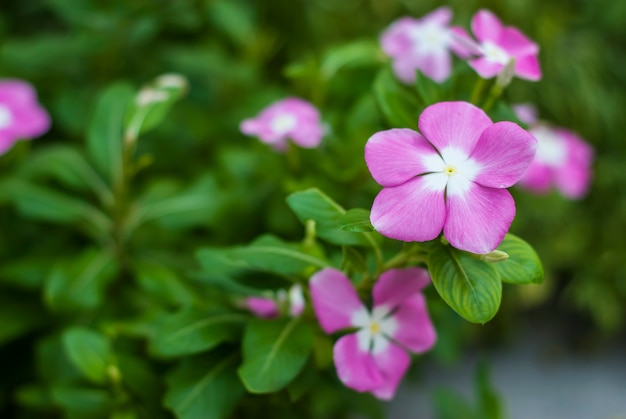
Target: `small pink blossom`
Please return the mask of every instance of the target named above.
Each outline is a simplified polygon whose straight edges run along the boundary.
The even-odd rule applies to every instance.
[[[521,187],[540,193],[546,193],[553,186],[557,189],[566,197],[573,199],[582,198],[588,191],[591,178],[591,167],[594,153],[592,147],[575,133],[569,130],[538,121],[534,107],[527,105],[516,105],[513,109],[522,122],[529,124],[529,132],[538,140],[538,148],[534,160],[519,183]]]
[[[297,284],[291,287],[286,293],[284,290],[279,290],[275,297],[256,297],[258,296],[247,297],[243,302],[244,307],[251,311],[257,316],[263,318],[275,318],[279,316],[281,312],[281,307],[287,305],[290,316],[295,317],[299,316],[304,310],[305,306],[305,302],[301,286]]]
[[[240,130],[247,135],[256,136],[262,141],[279,151],[284,151],[287,146],[287,140],[291,139],[296,144],[304,148],[313,148],[319,146],[324,133],[324,128],[321,122],[319,112],[313,105],[306,101],[298,98],[291,97],[273,103],[262,111],[258,116],[243,121],[240,126]]]
[[[415,82],[416,70],[420,70],[426,76],[437,82],[444,82],[450,75],[452,68],[450,50],[461,56],[466,56],[468,51],[460,45],[456,43],[449,25],[452,17],[452,10],[447,7],[441,7],[419,19],[404,17],[394,21],[381,36],[380,41],[382,49],[393,61],[392,65],[395,75],[403,82],[409,84]]]
[[[535,81],[541,79],[541,72],[538,60],[539,47],[516,28],[511,26],[504,26],[494,14],[487,10],[480,10],[474,16],[471,23],[472,31],[478,40],[474,49],[478,57],[469,61],[470,66],[474,68],[479,75],[484,78],[491,78],[499,74],[511,60],[515,60],[514,65],[514,74],[520,78]],[[474,43],[465,30],[456,27],[454,31],[457,42],[467,45]]]
[[[388,400],[393,398],[397,387],[410,364],[410,355],[406,352],[422,353],[432,348],[436,340],[436,332],[427,312],[426,301],[421,291],[431,280],[426,270],[421,268],[395,269],[383,273],[373,288],[373,307],[371,311],[362,303],[348,278],[340,271],[329,267],[316,273],[310,280],[311,297],[314,310],[322,328],[327,333],[333,333],[344,329],[359,328],[356,332],[342,336],[334,345],[333,356],[338,376],[344,385],[360,392],[370,392],[380,399]]]
[[[12,79],[0,80],[0,154],[4,153],[13,146],[16,141],[24,139],[30,139],[41,135],[48,131],[50,124],[50,119],[48,113],[38,104],[36,92],[32,86],[24,81]]]
[[[442,102],[427,107],[420,116],[418,123],[421,134],[410,129],[393,129],[376,133],[366,142],[365,159],[372,176],[383,188],[374,200],[371,212],[371,221],[376,230],[385,236],[402,241],[428,241],[436,238],[442,232],[451,245],[462,250],[482,254],[493,251],[503,239],[515,215],[515,205],[512,197],[506,189],[520,180],[534,157],[537,142],[534,137],[516,124],[506,121],[494,123],[482,110],[467,102]]]

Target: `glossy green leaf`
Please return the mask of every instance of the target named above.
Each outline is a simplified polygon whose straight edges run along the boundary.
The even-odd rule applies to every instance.
[[[433,284],[439,294],[448,305],[460,315],[470,322],[483,324],[491,319],[497,312],[500,305],[502,293],[502,286],[499,276],[492,263],[485,262],[470,254],[446,245],[441,245],[432,250],[429,256],[428,265]]]
[[[500,277],[503,282],[514,284],[538,284],[542,282],[544,278],[544,271],[540,260],[537,254],[531,246],[523,240],[511,234],[507,234],[498,249],[505,252],[509,255],[508,259],[493,264]]]
[[[226,418],[239,400],[244,394],[245,390],[236,374],[236,366],[239,359],[238,352],[228,353],[222,350],[200,356],[185,358],[167,377],[167,390],[164,401],[165,406],[172,410],[178,419],[217,419]]]
[[[328,49],[322,60],[320,68],[321,75],[327,80],[331,79],[340,69],[345,68],[373,65],[379,64],[385,60],[385,56],[381,50],[378,43],[370,40],[355,41]]]
[[[113,364],[113,355],[111,345],[108,337],[96,331],[82,327],[72,327],[64,332],[62,338],[63,345],[66,353],[71,362],[81,371],[83,375],[91,381],[98,384],[104,384],[108,380],[109,369]]]
[[[95,110],[90,120],[87,136],[87,148],[96,166],[102,174],[114,184],[119,182],[122,175],[123,155],[123,131],[126,114],[135,94],[134,90],[129,84],[118,82],[107,87],[100,95],[95,106]]]
[[[293,193],[287,197],[287,204],[294,212],[298,218],[303,224],[310,220],[315,221],[315,228],[317,236],[331,243],[339,245],[360,245],[367,246],[371,245],[371,239],[362,233],[357,234],[342,230],[340,224],[341,217],[346,214],[346,210],[317,188],[313,188],[307,190]]]
[[[64,410],[64,417],[70,419],[92,419],[108,417],[114,406],[115,401],[108,390],[91,388],[62,386],[52,388],[51,393],[53,401]]]
[[[21,293],[13,293],[3,288],[0,294],[0,347],[6,343],[18,338],[24,335],[44,323],[48,320],[45,313],[42,309],[36,298],[27,299],[25,294]]]
[[[213,310],[209,311],[189,308],[164,318],[150,342],[150,349],[152,353],[165,357],[181,356],[206,351],[225,341],[234,340],[240,336],[244,323],[249,317],[242,313]]]
[[[256,319],[249,322],[244,334],[243,343],[243,351],[244,361],[237,371],[248,391],[255,393],[268,393],[278,391],[290,383],[299,373],[305,364],[311,351],[312,341],[312,331],[309,325],[296,318],[271,321]]]
[[[93,309],[99,306],[103,301],[105,288],[115,277],[118,272],[118,266],[113,254],[107,251],[102,251],[94,249],[87,249],[81,254],[75,255],[72,260],[58,263],[50,272],[45,284],[44,295],[46,303],[54,310],[63,311],[81,309]]]
[[[406,128],[417,129],[418,112],[422,109],[416,97],[405,87],[399,84],[389,67],[385,67],[378,75],[374,83],[374,91],[377,102],[380,109],[390,125],[395,128]]]
[[[189,304],[195,299],[194,291],[184,283],[182,279],[177,273],[161,264],[145,262],[140,262],[134,265],[135,278],[140,288],[147,293],[166,304],[177,306]]]
[[[370,211],[365,209],[355,208],[356,209],[351,209],[341,216],[339,220],[339,223],[342,229],[351,232],[370,232],[375,231],[373,227],[370,220]]]

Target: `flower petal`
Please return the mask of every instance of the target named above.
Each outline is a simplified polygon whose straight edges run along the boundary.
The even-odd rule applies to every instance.
[[[504,67],[501,63],[489,61],[486,57],[479,57],[468,62],[471,67],[484,79],[489,79],[494,77],[501,72]]]
[[[470,188],[465,194],[447,195],[447,217],[444,227],[444,235],[451,245],[459,249],[479,254],[491,252],[499,245],[508,230],[515,215],[515,206],[513,198],[506,189],[500,189],[488,188],[472,182]]]
[[[445,184],[447,176],[443,174],[430,174],[417,177],[399,186],[382,189],[373,202],[370,218],[375,229],[384,236],[398,240],[407,241],[426,241],[434,239],[439,235],[444,224],[446,213],[444,199]]]
[[[444,49],[436,50],[431,51],[423,57],[422,57],[419,68],[424,75],[438,83],[445,81],[450,75],[452,67],[450,53]]]
[[[516,57],[515,68],[515,74],[520,78],[532,81],[536,81],[541,79],[542,75],[540,68],[538,59],[536,55],[529,55],[517,58]]]
[[[245,299],[244,303],[247,309],[254,313],[257,316],[263,318],[272,318],[278,316],[279,312],[277,304],[273,299],[261,297],[249,297]]]
[[[494,124],[484,131],[470,157],[476,161],[481,168],[474,178],[475,182],[484,186],[495,188],[507,188],[519,181],[533,160],[537,147],[537,140],[528,132],[512,122],[503,121]]]
[[[521,31],[514,27],[507,27],[502,30],[498,44],[501,48],[514,57],[519,57],[529,55],[536,55],[539,51],[538,45],[525,36]]]
[[[503,28],[499,19],[490,11],[483,9],[477,12],[473,17],[471,23],[472,32],[480,42],[489,41],[498,44],[499,39]]]
[[[373,288],[373,297],[374,309],[378,306],[384,305],[392,309],[397,306],[412,295],[417,294],[430,283],[430,277],[427,270],[419,267],[413,267],[404,269],[394,269],[383,272]]]
[[[451,42],[450,47],[453,52],[461,58],[466,59],[473,55],[481,55],[481,49],[480,44],[473,40],[464,28],[457,26],[450,27],[451,35]]]
[[[574,199],[578,199],[585,195],[588,189],[591,177],[591,165],[593,158],[593,150],[589,144],[572,132],[566,129],[556,128],[554,132],[563,139],[567,148],[567,162],[561,167],[553,170],[554,180],[555,186],[561,191],[564,196]]]
[[[401,57],[409,53],[412,48],[412,42],[410,36],[411,30],[417,25],[419,21],[413,18],[407,17],[403,17],[393,22],[382,34],[380,38],[381,49],[389,56],[396,58]]]
[[[410,357],[404,350],[390,341],[384,350],[374,354],[374,358],[376,365],[382,376],[382,383],[370,391],[378,398],[384,400],[389,400],[394,397],[397,387],[405,374],[411,362]]]
[[[371,353],[360,349],[358,339],[356,334],[352,333],[342,337],[335,343],[333,351],[333,357],[338,376],[342,383],[346,386],[360,392],[373,390],[382,386],[385,381]]]
[[[440,102],[426,108],[419,117],[418,125],[423,136],[440,151],[445,148],[451,147],[463,150],[467,156],[473,149],[483,131],[493,123],[483,110],[467,102]]]
[[[451,8],[446,6],[442,6],[427,14],[420,18],[419,22],[423,24],[436,24],[442,26],[448,26],[452,18],[452,12]]]
[[[354,314],[365,310],[365,307],[359,298],[353,286],[349,280],[341,271],[331,268],[326,268],[319,271],[312,276],[310,280],[310,288],[313,307],[316,315],[323,330],[327,333],[332,333],[338,330],[354,326],[352,319]]]
[[[369,138],[365,146],[365,159],[367,166],[376,182],[383,186],[397,186],[416,176],[433,170],[425,159],[439,158],[433,147],[417,132],[409,129],[391,129],[384,131],[378,132]]]
[[[395,331],[391,338],[409,350],[416,353],[421,353],[427,351],[433,347],[436,341],[436,332],[427,310],[425,297],[420,293],[411,296],[403,301],[396,312],[392,316],[397,321],[397,326]]]
[[[526,189],[539,193],[545,193],[549,190],[552,180],[552,170],[545,164],[535,160],[531,164],[521,180],[519,181],[518,185]]]

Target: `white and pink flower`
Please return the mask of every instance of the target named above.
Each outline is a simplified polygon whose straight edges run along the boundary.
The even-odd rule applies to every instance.
[[[349,279],[340,271],[329,267],[316,273],[310,280],[311,297],[314,310],[322,328],[327,333],[333,333],[341,330],[357,328],[356,332],[342,336],[334,345],[333,356],[338,376],[344,385],[360,392],[370,392],[379,398],[387,400],[392,398],[411,361],[409,352],[422,353],[432,348],[436,340],[436,333],[427,311],[425,298],[420,291],[431,282],[426,270],[421,268],[395,269],[383,273],[373,288],[373,306],[371,311],[362,303]]]
[[[456,42],[449,25],[452,18],[452,10],[447,7],[441,7],[419,19],[404,17],[393,22],[381,36],[380,41],[383,51],[392,58],[392,65],[396,77],[405,83],[410,84],[415,82],[417,69],[427,77],[437,82],[443,82],[450,76],[452,65],[451,51],[462,57],[467,57],[469,52],[466,48]]]
[[[299,146],[305,148],[316,148],[321,142],[324,132],[319,112],[315,106],[304,100],[294,97],[290,97],[273,103],[261,111],[258,116],[243,121],[240,126],[240,130],[246,135],[257,136],[262,142],[266,143],[278,151],[284,151],[287,147],[288,138]]]
[[[304,310],[305,304],[302,288],[299,284],[295,284],[287,291],[283,290],[279,290],[274,297],[265,297],[253,296],[245,298],[242,305],[260,318],[275,318],[280,316],[281,312],[281,307],[286,307],[290,316],[295,317],[299,316]]]
[[[428,241],[437,238],[442,231],[451,245],[457,248],[479,254],[491,252],[498,246],[506,234],[515,215],[515,203],[507,189],[521,179],[534,157],[537,143],[534,137],[515,123],[505,121],[493,123],[484,111],[467,102],[440,102],[426,108],[419,117],[418,125],[421,134],[410,129],[394,129],[378,132],[369,139],[365,147],[365,160],[373,177],[383,188],[374,200],[371,212],[371,221],[376,230],[385,236],[402,241]]]
[[[518,78],[534,81],[541,79],[541,72],[538,59],[539,47],[516,28],[511,26],[503,26],[499,19],[491,12],[487,10],[480,10],[474,16],[471,23],[472,31],[479,43],[474,42],[466,31],[460,28],[454,28],[455,37],[459,43],[468,46],[474,44],[473,51],[478,57],[470,60],[469,64],[482,77],[487,79],[495,77],[505,68],[510,61],[514,59],[514,73]]]
[[[582,198],[588,191],[591,179],[591,169],[594,153],[592,147],[584,140],[575,133],[567,129],[551,125],[547,123],[538,121],[535,107],[528,105],[517,105],[512,107],[519,119],[529,125],[529,132],[538,140],[538,147],[536,155],[526,173],[519,183],[520,187],[539,193],[547,193],[553,186],[564,196],[573,199]]]
[[[50,119],[48,113],[38,104],[36,92],[32,86],[24,81],[12,79],[0,80],[0,154],[4,153],[13,146],[16,141],[26,139],[31,139],[47,132],[50,127]]]

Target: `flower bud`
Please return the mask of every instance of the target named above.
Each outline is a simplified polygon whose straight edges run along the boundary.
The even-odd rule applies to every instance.
[[[499,250],[496,249],[491,252],[484,254],[479,255],[479,259],[484,261],[493,263],[497,262],[501,262],[509,258],[509,256],[506,252]]]

